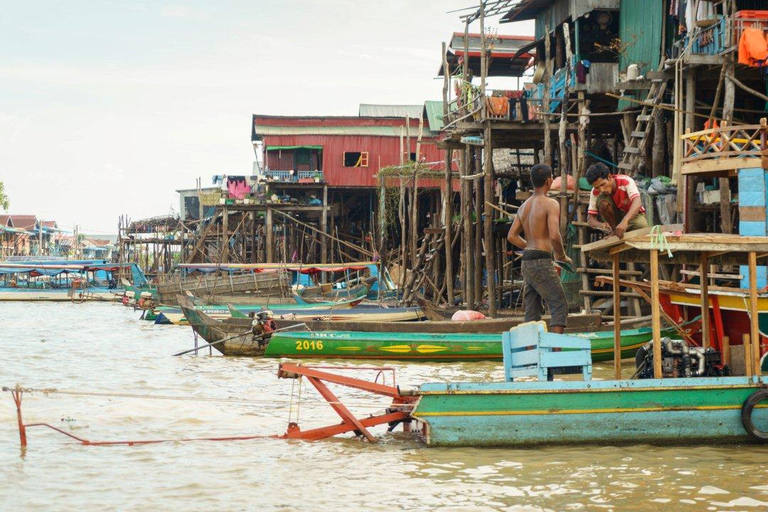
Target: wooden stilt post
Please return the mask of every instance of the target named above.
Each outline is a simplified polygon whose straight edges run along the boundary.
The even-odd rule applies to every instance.
[[[651,302],[652,324],[653,348],[654,378],[658,379],[662,378],[662,368],[661,345],[660,339],[661,335],[660,314],[660,307],[658,283],[659,279],[659,263],[658,259],[659,253],[659,249],[651,249],[650,254],[651,284]]]
[[[619,254],[614,254],[612,259],[613,289],[613,310],[614,332],[614,376],[616,380],[621,380],[622,376],[621,365],[621,301],[619,281],[620,277],[619,271],[620,265]]]
[[[550,80],[552,76],[552,67],[553,63],[551,53],[550,29],[549,25],[545,25],[545,36],[544,40],[545,48],[544,60],[543,64],[545,68],[545,72],[543,77],[544,89],[543,103],[544,123],[544,149],[543,151],[544,163],[551,166],[552,164],[550,122]]]
[[[474,284],[474,268],[472,226],[471,212],[472,196],[472,183],[466,179],[462,179],[462,195],[461,199],[462,205],[463,228],[464,264],[465,270],[466,292],[464,297],[464,301],[467,308],[473,308],[475,303]],[[465,178],[470,174],[469,169],[469,162],[471,153],[470,146],[466,145],[463,172]]]
[[[327,185],[323,185],[323,210],[321,216],[321,230],[323,234],[321,238],[321,263],[326,263],[328,250],[327,244],[328,236],[328,189]]]
[[[274,231],[273,228],[273,209],[267,206],[265,217],[265,224],[266,238],[265,242],[266,246],[266,261],[269,263],[273,263],[275,259]]]
[[[700,274],[701,306],[702,332],[702,345],[704,349],[710,348],[711,338],[708,289],[709,283],[708,268],[709,270],[708,255],[706,252],[702,252],[700,256]]]
[[[751,365],[753,375],[760,375],[760,338],[758,314],[757,274],[756,252],[749,252],[748,257],[749,261],[750,313],[750,325],[751,353],[745,352],[745,362],[748,367]]]
[[[561,103],[561,115],[558,132],[559,146],[559,160],[558,162],[561,180],[560,191],[560,231],[564,235],[567,227],[568,211],[567,181],[568,173],[569,152],[566,145],[567,114],[569,101],[570,85],[571,47],[569,29],[569,25],[567,22],[562,24],[565,50],[565,80],[563,96]]]
[[[492,208],[495,202],[493,172],[493,159],[492,128],[489,121],[486,121],[484,132],[484,179],[485,191],[483,204],[484,206],[484,228],[486,272],[489,313],[491,317],[497,317],[496,274],[496,253],[493,232],[493,222],[494,212]]]
[[[445,279],[447,295],[447,301],[449,305],[454,305],[454,286],[453,265],[452,236],[452,211],[453,201],[452,178],[452,150],[448,149],[445,152],[445,188],[443,198],[443,222],[445,241]],[[447,118],[449,111],[449,97],[451,72],[447,57],[447,47],[445,41],[442,44],[442,54],[444,74],[443,97],[443,112],[444,118]]]
[[[474,276],[473,280],[474,290],[474,297],[476,302],[482,303],[483,291],[482,285],[483,269],[483,231],[481,228],[484,209],[483,202],[483,183],[480,179],[471,181],[474,188],[474,210],[475,222],[473,223],[474,235],[474,253],[473,257],[474,265]],[[475,157],[475,163],[474,174],[482,174],[482,159],[484,151],[476,147],[474,151]]]
[[[229,210],[226,205],[223,208],[222,235],[222,253],[220,261],[223,263],[229,263]]]
[[[407,226],[405,210],[405,202],[407,190],[405,186],[405,182],[402,177],[400,177],[399,188],[400,192],[399,201],[399,216],[401,231],[401,245],[400,252],[401,256],[400,261],[400,289],[404,290],[406,279],[406,275],[408,248],[406,241]]]

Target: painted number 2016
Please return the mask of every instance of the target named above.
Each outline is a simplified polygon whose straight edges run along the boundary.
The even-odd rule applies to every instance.
[[[309,350],[323,350],[323,342],[319,341],[298,340],[296,343],[296,351]]]

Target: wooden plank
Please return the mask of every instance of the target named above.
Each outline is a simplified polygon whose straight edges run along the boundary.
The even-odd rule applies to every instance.
[[[632,133],[631,131],[631,136],[637,138],[642,138],[646,137],[646,132],[642,131],[633,131]]]
[[[654,357],[653,355],[654,371],[654,378],[658,379],[662,379],[662,355],[660,339],[661,332],[660,317],[660,312],[661,308],[659,298],[659,290],[658,286],[659,276],[659,253],[658,249],[651,249],[650,254],[651,278],[651,303],[653,344]]]
[[[739,217],[740,221],[766,222],[766,210],[765,206],[739,206]]]
[[[622,162],[621,161],[618,165],[619,168],[625,170],[629,171],[633,171],[634,170],[634,166],[630,164]]]
[[[627,146],[624,148],[624,152],[627,153],[635,154],[639,154],[640,151],[638,147]]]
[[[640,122],[647,122],[651,120],[653,116],[649,115],[645,115],[641,114],[637,116],[637,121]]]
[[[681,173],[685,175],[707,174],[722,173],[722,177],[735,177],[736,173],[730,171],[734,171],[744,168],[764,168],[763,163],[761,158],[754,158],[747,157],[743,158],[715,158],[690,162],[682,162]]]

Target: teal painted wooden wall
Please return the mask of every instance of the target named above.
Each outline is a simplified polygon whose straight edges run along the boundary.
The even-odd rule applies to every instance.
[[[640,73],[644,75],[649,70],[657,70],[660,61],[664,2],[656,0],[622,0],[620,14],[620,36],[622,43],[632,43],[620,57],[619,64],[619,72],[625,72],[628,65],[634,63],[640,65]]]

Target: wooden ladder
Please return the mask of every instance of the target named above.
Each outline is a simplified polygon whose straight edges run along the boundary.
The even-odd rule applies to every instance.
[[[633,130],[630,132],[630,136],[625,145],[621,161],[617,166],[629,175],[634,175],[645,158],[645,154],[648,138],[653,122],[654,113],[663,99],[667,86],[667,80],[662,78],[653,78],[645,103],[642,108],[636,119],[637,123]],[[661,67],[663,70],[663,62]]]

